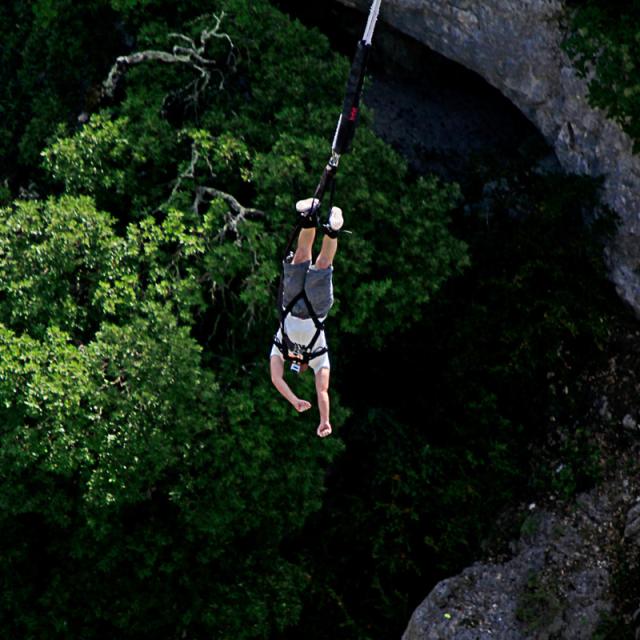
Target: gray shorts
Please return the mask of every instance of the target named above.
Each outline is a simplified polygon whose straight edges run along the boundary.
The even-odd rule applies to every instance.
[[[283,296],[283,307],[287,306],[292,299],[304,289],[314,311],[319,318],[326,317],[333,303],[332,268],[318,269],[308,261],[296,264],[284,263]],[[310,317],[305,301],[300,300],[294,306],[291,314],[304,320]]]

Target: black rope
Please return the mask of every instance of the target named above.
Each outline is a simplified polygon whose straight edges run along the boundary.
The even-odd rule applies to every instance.
[[[329,198],[328,213],[327,218],[329,218],[334,204],[334,198],[336,189],[337,179],[338,178],[334,177],[331,183],[331,188]]]

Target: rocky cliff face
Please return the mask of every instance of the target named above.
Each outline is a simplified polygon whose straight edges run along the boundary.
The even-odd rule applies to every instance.
[[[640,503],[634,503],[638,490],[619,477],[580,497],[575,504],[554,512],[531,505],[531,515],[523,522],[521,539],[512,545],[514,556],[502,563],[476,563],[456,576],[440,582],[413,614],[402,640],[481,640],[485,639],[508,640],[546,639],[592,640],[612,610],[611,595],[612,579],[615,572],[615,549],[624,544],[636,544],[640,522]]]
[[[640,316],[640,158],[633,155],[631,140],[600,111],[588,106],[586,82],[578,77],[561,46],[568,20],[566,6],[561,0],[486,0],[481,3],[467,0],[384,0],[381,18],[395,28],[445,56],[478,73],[516,105],[539,130],[554,150],[564,169],[569,172],[604,177],[604,200],[620,217],[619,231],[606,252],[612,279],[620,295]],[[344,4],[367,12],[370,0],[340,0]]]
[[[640,638],[640,462],[640,431],[637,399],[640,388],[640,332],[630,324],[628,329],[618,332],[608,346],[608,362],[581,376],[571,393],[580,394],[579,389],[588,389],[587,404],[576,424],[567,424],[564,428],[572,431],[579,428],[588,434],[591,450],[595,453],[602,477],[599,485],[568,500],[557,489],[544,496],[537,504],[522,505],[517,521],[520,526],[519,537],[458,574],[437,584],[414,612],[402,640],[576,640]],[[548,427],[549,443],[537,452],[535,466],[542,465],[559,479],[567,461],[558,452],[562,429]]]

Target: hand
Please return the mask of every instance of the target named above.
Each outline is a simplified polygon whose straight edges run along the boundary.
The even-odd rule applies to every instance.
[[[300,399],[296,399],[293,404],[295,408],[298,412],[303,412],[311,408],[311,404],[308,401]]]
[[[329,422],[327,421],[323,421],[325,422],[321,422],[317,430],[317,433],[319,437],[323,438],[329,436],[332,432],[332,428]]]

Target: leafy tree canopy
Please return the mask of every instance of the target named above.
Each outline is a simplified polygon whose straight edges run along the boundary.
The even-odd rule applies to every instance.
[[[282,542],[296,535],[321,504],[324,471],[341,449],[340,440],[317,441],[306,419],[296,416],[270,389],[266,356],[276,317],[274,304],[280,248],[294,221],[293,202],[311,191],[326,159],[348,63],[332,53],[324,38],[291,21],[264,1],[183,2],[94,0],[81,6],[65,1],[16,2],[0,8],[0,31],[16,45],[2,50],[7,76],[0,98],[6,116],[0,137],[3,150],[19,148],[19,171],[10,178],[33,180],[32,197],[6,202],[0,213],[0,490],[3,560],[0,569],[3,633],[15,637],[267,637],[299,620],[307,563],[283,553]],[[344,162],[337,197],[358,232],[344,242],[336,268],[337,302],[331,339],[337,354],[348,351],[347,340],[375,328],[375,345],[419,319],[424,306],[445,280],[467,264],[465,245],[448,232],[449,213],[459,200],[459,190],[432,178],[412,179],[400,157],[372,134],[366,115],[353,154]],[[188,64],[140,63],[129,67],[110,104],[100,88],[117,56],[135,51],[171,51],[178,32],[184,44],[215,24],[217,15],[228,38],[212,39],[203,55],[223,61],[208,85],[194,84],[200,73]],[[332,422],[339,428],[349,412],[335,397]],[[313,393],[312,380],[299,380],[299,393]]]
[[[572,31],[565,44],[565,48],[572,57],[580,74],[589,78],[589,99],[594,106],[601,108],[633,138],[635,152],[640,148],[640,70],[638,62],[640,58],[640,4],[634,0],[622,0],[614,2],[604,2],[600,0],[580,2],[574,12]]]

